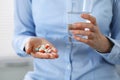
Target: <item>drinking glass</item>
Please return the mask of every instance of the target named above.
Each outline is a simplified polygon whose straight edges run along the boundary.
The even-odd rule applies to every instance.
[[[67,3],[67,20],[68,32],[69,36],[72,40],[73,43],[77,43],[77,41],[73,39],[73,36],[71,32],[70,33],[70,28],[75,26],[72,25],[77,22],[91,22],[80,17],[80,15],[84,13],[89,14],[91,14],[93,5],[93,1],[95,0],[68,0]],[[87,36],[78,35],[78,36],[83,38],[87,38]],[[85,30],[90,30],[86,28]]]

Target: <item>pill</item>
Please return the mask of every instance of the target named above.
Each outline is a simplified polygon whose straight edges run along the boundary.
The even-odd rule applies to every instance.
[[[41,49],[45,50],[46,49],[44,44],[43,46],[42,44]]]
[[[50,49],[49,48],[47,52],[50,53],[53,51]]]
[[[51,53],[52,50],[49,48],[50,49],[45,49],[46,54],[47,53]]]
[[[45,46],[46,49],[50,47],[49,43],[48,45],[47,43]]]
[[[38,52],[45,53],[51,53],[53,50],[55,53],[56,49],[52,47],[48,44],[44,45],[42,45],[39,47],[34,49]]]
[[[38,52],[39,50],[39,48],[35,48],[35,51]]]

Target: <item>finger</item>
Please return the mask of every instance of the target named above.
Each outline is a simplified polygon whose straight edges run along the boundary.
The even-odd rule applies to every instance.
[[[71,30],[81,29],[82,31],[83,28],[79,26],[81,26],[80,22],[79,24],[77,23],[73,23],[75,24],[70,24],[68,25],[68,29]]]
[[[36,58],[47,59],[53,59],[58,58],[58,54],[56,53],[45,53],[38,52],[34,53],[31,53],[32,56]]]
[[[76,36],[74,36],[74,40],[75,38],[76,40],[84,43],[90,45],[92,41],[88,39],[83,38]]]
[[[89,23],[79,22],[80,23],[75,23],[74,25],[75,27],[71,30],[85,30],[87,28],[91,31],[95,32],[93,31],[95,31],[95,26],[93,24]]]
[[[71,32],[75,35],[80,35],[87,36],[91,36],[92,37],[93,36],[93,32],[89,31],[79,30],[74,30]]]
[[[52,52],[53,50],[56,54],[58,50],[52,45],[54,44],[52,44],[46,40],[44,38],[42,41],[43,46],[44,45],[49,45],[49,46],[52,50]]]
[[[60,56],[56,53],[52,53],[52,55],[56,58],[58,58]]]
[[[36,58],[47,59],[51,58],[50,57],[50,55],[45,53],[35,52],[37,53],[31,53],[32,56]]]
[[[52,50],[55,54],[56,53],[59,51],[57,49],[53,47]]]
[[[93,24],[96,25],[96,18],[88,14],[81,14],[81,17],[88,20]]]
[[[31,53],[33,49],[32,45],[28,42],[25,46],[25,50],[27,54],[30,54]]]
[[[47,53],[49,54],[51,59],[58,58],[58,54],[56,53]]]

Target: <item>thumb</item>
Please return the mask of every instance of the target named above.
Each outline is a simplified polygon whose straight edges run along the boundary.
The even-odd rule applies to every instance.
[[[31,53],[33,49],[32,50],[32,45],[30,43],[26,43],[25,48],[26,53],[29,54]]]

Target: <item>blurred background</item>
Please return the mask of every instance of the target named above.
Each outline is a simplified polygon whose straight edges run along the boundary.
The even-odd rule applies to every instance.
[[[13,6],[14,0],[0,0],[0,80],[23,80],[24,75],[29,71],[31,71],[33,69],[32,66],[32,59],[30,58],[22,58],[16,55],[16,54],[12,48],[11,41],[12,43],[13,27],[14,23],[13,18],[14,13],[13,15],[14,8]]]
[[[12,43],[13,28],[14,22],[13,17],[14,13],[13,15],[14,8],[13,6],[14,0],[0,0],[0,80],[23,80],[24,75],[29,71],[33,70],[32,63],[32,58],[22,58],[16,55],[16,54],[12,48],[11,41]],[[118,64],[117,66],[117,70],[120,75],[120,67]]]

